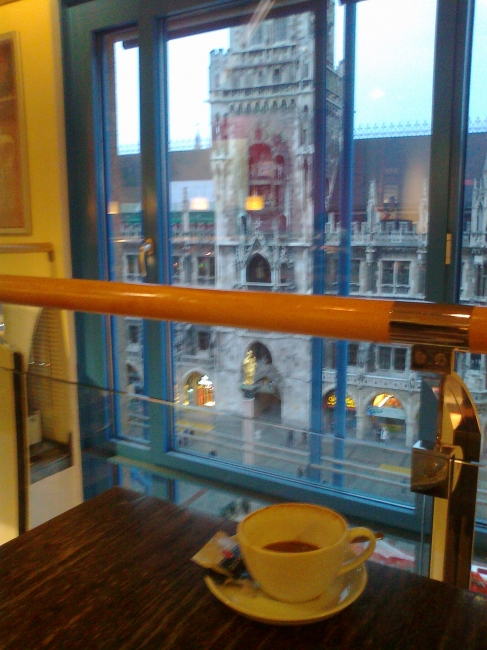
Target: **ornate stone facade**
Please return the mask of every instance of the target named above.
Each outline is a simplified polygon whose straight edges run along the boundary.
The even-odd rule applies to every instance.
[[[312,291],[315,206],[313,202],[314,47],[312,14],[305,13],[267,20],[252,34],[244,26],[230,29],[230,50],[212,51],[209,64],[212,146],[204,150],[197,137],[193,150],[171,152],[171,196],[173,283],[227,289],[308,293]],[[429,135],[398,133],[355,139],[355,173],[351,243],[350,291],[351,295],[414,300],[424,299],[426,253],[428,242]],[[195,405],[213,404],[217,411],[244,415],[242,362],[250,348],[257,357],[254,414],[296,428],[309,428],[311,392],[311,341],[305,337],[180,324],[175,326],[176,390],[180,402]],[[403,347],[350,343],[347,383],[350,436],[375,438],[379,427],[387,426],[398,444],[409,447],[418,436],[419,378],[409,370],[409,350]],[[461,300],[483,304],[487,301],[487,144],[485,132],[472,133],[467,162]],[[332,294],[337,291],[339,230],[338,203],[341,95],[341,69],[327,60],[326,222],[325,233],[325,291]],[[487,391],[485,358],[474,355],[461,355],[458,366],[476,400],[483,430],[487,424]],[[333,342],[326,342],[322,378],[325,428],[332,426],[336,374]],[[126,356],[132,367],[141,367],[136,358],[136,343],[132,340]],[[134,245],[127,240],[124,256],[134,255]],[[197,378],[205,379],[199,389]]]

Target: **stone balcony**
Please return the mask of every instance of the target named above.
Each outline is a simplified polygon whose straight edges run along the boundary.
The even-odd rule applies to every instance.
[[[483,232],[476,232],[468,231],[463,233],[463,246],[469,248],[478,248],[483,249],[487,248],[487,234]]]
[[[171,229],[171,234],[173,243],[184,241],[184,243],[197,243],[204,242],[213,243],[215,236],[215,229],[214,224],[203,224],[192,227],[187,231],[184,231],[182,224],[172,224]]]
[[[350,369],[347,373],[347,384],[357,386],[373,387],[378,389],[399,390],[410,392],[418,392],[420,389],[421,381],[418,374],[411,372],[406,372],[404,377],[399,377],[391,372],[390,374],[368,373],[358,369]],[[322,375],[323,383],[332,384],[336,383],[336,371],[332,369],[323,369]]]
[[[415,224],[409,223],[400,223],[396,224],[392,221],[388,222],[380,222],[372,231],[367,223],[352,222],[351,242],[352,246],[395,246],[414,247],[416,248],[427,245],[427,233],[417,233]],[[338,246],[340,238],[340,225],[329,222],[325,227],[326,245]],[[391,227],[396,225],[400,227]]]
[[[203,356],[202,354],[177,354],[177,363],[182,365],[191,366],[200,366],[206,369],[213,369],[215,366],[215,357],[208,355]]]

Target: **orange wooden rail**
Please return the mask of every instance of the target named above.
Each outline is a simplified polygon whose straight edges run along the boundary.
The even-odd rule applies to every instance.
[[[474,352],[487,353],[487,308],[449,305],[432,305],[428,303],[341,297],[185,288],[177,286],[121,283],[91,280],[61,279],[0,275],[0,302],[66,309],[76,311],[213,325],[219,325],[343,339],[390,343],[396,340],[391,334],[391,324],[396,306],[400,305],[400,312],[418,325],[441,322],[458,324],[467,332],[469,349]]]

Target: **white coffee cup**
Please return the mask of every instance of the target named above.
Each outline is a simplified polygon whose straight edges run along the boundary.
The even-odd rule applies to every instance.
[[[326,591],[338,576],[358,567],[371,556],[375,548],[375,535],[370,529],[361,527],[349,528],[345,519],[335,511],[316,505],[300,503],[287,503],[265,507],[249,514],[238,525],[237,536],[243,558],[249,571],[262,590],[274,599],[286,602],[305,602],[317,597]],[[366,537],[370,543],[360,554],[350,559],[345,559],[348,546],[357,537]],[[296,543],[312,550],[297,551]]]

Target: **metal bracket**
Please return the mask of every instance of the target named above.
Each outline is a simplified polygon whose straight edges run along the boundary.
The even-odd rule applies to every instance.
[[[444,445],[430,441],[420,440],[412,447],[411,491],[435,497],[446,499],[450,498],[454,485],[454,463],[456,456],[461,461],[461,448],[451,445]]]
[[[413,346],[412,369],[441,374],[438,390],[438,409],[435,441],[418,441],[412,449],[411,491],[417,492],[434,497],[430,571],[429,577],[469,589],[474,530],[478,475],[478,463],[480,459],[481,433],[476,407],[464,382],[452,369],[455,351],[441,346]]]
[[[411,369],[416,371],[429,372],[444,374],[450,374],[453,368],[454,356],[454,350],[450,347],[438,345],[439,346],[420,344],[416,344],[412,346]]]

